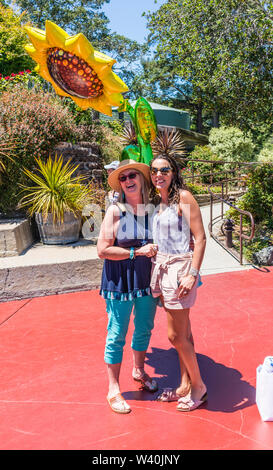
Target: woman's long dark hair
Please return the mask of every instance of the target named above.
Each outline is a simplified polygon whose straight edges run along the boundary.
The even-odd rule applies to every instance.
[[[181,170],[178,165],[174,158],[166,154],[161,154],[156,156],[151,160],[150,165],[150,169],[153,163],[158,159],[163,159],[167,161],[172,170],[173,174],[173,178],[171,184],[169,188],[168,200],[169,204],[178,204],[180,201],[180,193],[182,189],[187,189],[186,185],[184,184],[183,179],[181,175]],[[160,196],[157,191],[154,185],[151,183],[150,195],[150,199],[152,204],[157,205],[160,201]]]

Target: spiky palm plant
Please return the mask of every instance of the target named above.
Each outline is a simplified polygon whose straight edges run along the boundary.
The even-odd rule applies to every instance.
[[[36,184],[33,186],[20,185],[25,195],[20,199],[20,207],[27,207],[30,217],[35,213],[41,213],[46,220],[48,214],[52,214],[54,223],[59,222],[63,222],[65,212],[72,212],[76,218],[79,216],[84,206],[90,202],[89,192],[88,187],[83,184],[84,176],[72,176],[78,166],[74,166],[70,164],[70,160],[65,164],[63,164],[63,158],[56,156],[54,162],[50,156],[45,163],[37,158],[35,159],[38,166],[37,172],[32,172],[24,168],[24,173]]]
[[[0,138],[0,173],[4,171],[5,171],[6,167],[4,161],[6,159],[13,161],[13,157],[15,157],[15,153],[14,152],[16,148],[16,142],[11,140],[5,140],[5,137],[1,135]]]
[[[152,144],[152,148],[154,156],[161,154],[165,154],[176,157],[181,158],[186,158],[187,152],[184,140],[182,138],[180,133],[174,129],[170,130],[166,128],[159,131],[157,137]]]
[[[133,125],[131,122],[128,122],[125,126],[123,132],[120,137],[121,142],[124,146],[131,145],[137,145],[138,143],[137,137],[134,126]]]

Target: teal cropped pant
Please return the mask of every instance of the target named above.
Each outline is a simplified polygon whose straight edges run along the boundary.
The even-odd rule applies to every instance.
[[[146,351],[148,347],[152,330],[154,326],[154,319],[158,300],[150,295],[146,296],[140,297],[130,300],[122,301],[114,299],[112,300],[106,299],[106,309],[108,316],[107,334],[104,359],[106,363],[111,364],[122,363],[123,351],[124,347],[132,310],[134,315],[134,331],[131,346],[135,351]]]

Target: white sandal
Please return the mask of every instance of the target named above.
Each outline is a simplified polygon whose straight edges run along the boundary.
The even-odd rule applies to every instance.
[[[177,409],[179,411],[185,412],[186,411],[193,411],[207,401],[208,397],[207,392],[204,392],[206,393],[202,396],[200,400],[193,400],[190,396],[188,397],[184,397],[180,398],[178,402]]]
[[[125,400],[123,396],[119,393],[118,394],[111,398],[108,398],[107,396],[107,400],[111,408],[114,412],[122,414],[126,414],[131,412],[131,408],[130,407]]]

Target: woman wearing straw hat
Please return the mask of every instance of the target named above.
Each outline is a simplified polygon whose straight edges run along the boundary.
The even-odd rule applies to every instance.
[[[107,399],[112,410],[118,413],[128,413],[132,410],[120,393],[119,378],[125,341],[131,313],[134,308],[134,323],[135,327],[132,340],[133,362],[133,379],[141,383],[142,388],[154,393],[158,388],[156,381],[149,377],[144,370],[144,361],[154,323],[157,301],[152,297],[150,287],[151,257],[155,255],[157,248],[152,242],[152,238],[149,220],[149,214],[144,210],[149,201],[148,196],[150,181],[150,171],[148,165],[131,160],[123,160],[115,170],[108,176],[108,182],[111,188],[120,193],[119,202],[110,206],[107,211],[103,222],[98,240],[97,248],[99,257],[105,260],[103,269],[100,293],[106,300],[106,308],[108,315],[108,331],[104,356],[107,366],[109,381],[109,388]]]

